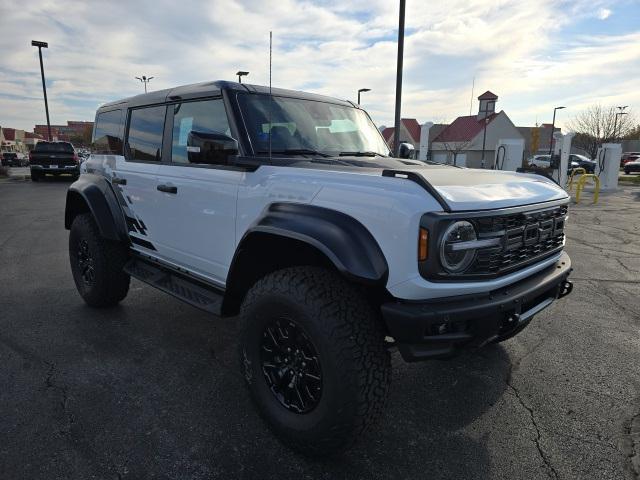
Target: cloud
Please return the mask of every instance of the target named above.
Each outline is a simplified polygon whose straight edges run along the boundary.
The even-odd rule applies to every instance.
[[[609,9],[605,8],[600,8],[597,13],[597,18],[601,19],[599,20],[604,20],[608,18],[612,13],[613,12]]]
[[[397,3],[386,0],[180,0],[109,1],[31,0],[16,8],[7,0],[0,0],[0,52],[0,125],[31,129],[34,123],[43,123],[43,113],[37,51],[29,45],[32,38],[48,41],[51,47],[44,52],[52,122],[93,118],[96,105],[142,92],[142,86],[134,76],[154,76],[149,88],[158,89],[213,79],[233,80],[238,69],[251,72],[246,82],[268,84],[268,31],[274,31],[273,81],[275,86],[306,90],[354,100],[358,88],[371,88],[362,101],[377,123],[392,124],[395,93]],[[416,117],[420,121],[450,119],[469,112],[471,82],[475,76],[476,94],[489,89],[500,95],[499,105],[519,124],[532,124],[537,116],[542,119],[558,101],[573,107],[625,97],[626,103],[640,108],[640,93],[629,79],[640,77],[639,30],[605,32],[603,22],[593,35],[582,36],[581,22],[593,21],[593,11],[609,10],[615,0],[440,0],[427,2],[409,1],[407,8],[403,102],[403,117]],[[631,3],[629,16],[638,8]]]

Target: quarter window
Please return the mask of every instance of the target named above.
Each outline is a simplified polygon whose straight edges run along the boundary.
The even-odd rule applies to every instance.
[[[99,113],[96,117],[95,127],[93,135],[92,152],[99,154],[112,154],[121,155],[123,147],[122,136],[123,131],[122,110],[115,110]]]
[[[131,160],[142,161],[160,161],[161,159],[163,133],[166,107],[164,106],[158,106],[135,109],[131,111],[130,118],[127,142],[127,158]]]
[[[174,107],[172,150],[172,162],[177,163],[186,164],[190,163],[189,157],[187,149],[189,135],[192,131],[200,133],[218,133],[230,136],[230,129],[223,101],[222,99],[213,99],[211,100],[187,102],[178,104]]]

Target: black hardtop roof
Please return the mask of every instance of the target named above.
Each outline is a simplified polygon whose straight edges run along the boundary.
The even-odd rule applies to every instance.
[[[172,100],[191,99],[219,95],[223,90],[261,94],[269,94],[269,87],[228,81],[213,81],[187,85],[151,92],[104,104],[97,111],[157,104]],[[292,90],[276,88],[272,88],[273,95],[300,98],[310,100],[334,103],[345,106],[357,106],[350,102],[327,96]]]

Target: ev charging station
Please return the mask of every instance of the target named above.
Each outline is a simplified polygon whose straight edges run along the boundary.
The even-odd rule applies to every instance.
[[[617,191],[620,164],[622,152],[622,145],[615,143],[605,143],[599,149],[595,159],[597,163],[595,173],[600,178],[601,191]]]
[[[524,139],[499,139],[496,147],[493,168],[497,170],[514,171],[522,166],[522,161],[524,149]]]

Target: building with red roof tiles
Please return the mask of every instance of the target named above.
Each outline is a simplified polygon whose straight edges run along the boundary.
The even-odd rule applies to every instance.
[[[479,103],[478,115],[458,117],[449,125],[437,134],[431,143],[431,160],[443,163],[448,163],[475,168],[490,168],[494,162],[497,146],[505,141],[520,142],[524,143],[524,138],[504,111],[496,112],[495,107],[498,97],[494,93],[487,91],[478,97]]]

